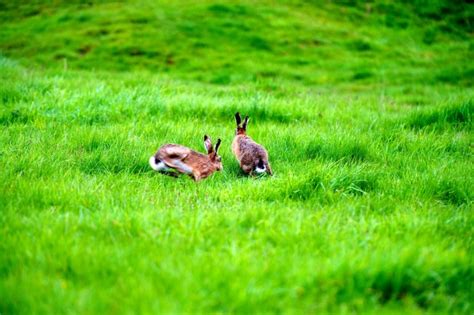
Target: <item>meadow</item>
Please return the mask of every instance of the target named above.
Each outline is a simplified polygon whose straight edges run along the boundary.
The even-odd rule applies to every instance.
[[[34,1],[0,2],[0,314],[244,313],[398,313],[474,313],[474,212],[474,139],[472,118],[474,110],[474,72],[473,5],[462,1],[414,1],[410,2],[199,1],[38,2]],[[180,143],[203,153],[202,135],[223,139],[220,152],[225,170],[197,183],[185,176],[176,179],[153,172],[147,160],[162,143]],[[235,129],[234,112],[250,115],[248,133],[267,147],[275,176],[250,179],[242,174],[230,148]]]

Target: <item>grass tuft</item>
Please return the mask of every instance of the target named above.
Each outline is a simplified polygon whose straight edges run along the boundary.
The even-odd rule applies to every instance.
[[[472,118],[474,111],[474,103],[471,99],[458,105],[451,105],[426,111],[417,112],[411,115],[408,119],[408,126],[417,129],[428,128],[439,129],[448,126],[472,129]]]
[[[367,171],[362,167],[358,167],[351,169],[346,169],[335,174],[333,176],[329,183],[329,187],[336,192],[345,194],[358,195],[363,195],[375,189],[377,185],[377,174],[372,171]]]
[[[435,188],[434,194],[436,198],[444,202],[452,204],[456,206],[461,206],[465,204],[471,204],[474,198],[472,190],[468,183],[464,181],[442,180]]]
[[[370,160],[370,155],[368,145],[357,140],[349,139],[339,140],[341,139],[337,139],[332,143],[317,141],[312,141],[307,144],[305,152],[305,156],[309,159],[315,159],[320,158],[331,161],[336,161],[354,163],[362,162]]]

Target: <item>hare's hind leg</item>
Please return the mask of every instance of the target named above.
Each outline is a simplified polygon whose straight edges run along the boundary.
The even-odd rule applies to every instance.
[[[250,165],[246,164],[242,164],[240,165],[243,172],[247,175],[252,175],[252,173],[253,167]]]
[[[265,162],[266,171],[268,175],[273,176],[273,172],[269,163],[267,162],[269,161]]]
[[[154,170],[160,173],[161,174],[174,177],[178,177],[178,175],[177,173],[173,171],[173,169],[167,166],[163,161],[159,159],[154,156],[152,156],[149,161],[149,163],[153,170]]]
[[[156,156],[152,156],[149,160],[149,163],[152,169],[158,172],[162,172],[171,170],[171,168],[167,166],[164,162],[157,157]]]
[[[203,178],[201,173],[199,171],[195,170],[192,171],[192,172],[188,174],[192,179],[197,182],[198,181],[199,181]]]

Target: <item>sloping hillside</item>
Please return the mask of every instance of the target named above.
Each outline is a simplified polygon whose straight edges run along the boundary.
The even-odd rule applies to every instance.
[[[206,1],[171,2],[135,1],[89,3],[83,4],[57,1],[51,4],[3,3],[0,50],[7,56],[20,60],[26,64],[49,68],[63,68],[66,61],[69,69],[108,70],[145,70],[154,73],[167,73],[174,77],[223,84],[275,79],[305,84],[328,85],[339,83],[356,82],[361,85],[413,83],[433,84],[444,82],[465,85],[471,84],[474,75],[472,34],[473,4],[447,1],[383,2],[370,3],[351,1],[344,5],[337,5],[328,1],[313,3],[298,1],[284,3],[244,1],[238,3]]]

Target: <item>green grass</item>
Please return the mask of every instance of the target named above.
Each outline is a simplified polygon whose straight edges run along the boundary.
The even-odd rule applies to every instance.
[[[85,5],[59,1],[49,4],[0,2],[0,290],[0,313],[298,313],[472,313],[474,309],[473,214],[474,183],[473,122],[474,105],[472,4],[438,1],[408,3],[387,1],[309,4],[305,2],[182,2],[172,4],[146,1]],[[197,184],[187,177],[175,179],[152,172],[147,160],[162,143],[175,142],[202,151],[202,135],[223,138],[221,150],[225,170]],[[243,176],[231,152],[235,111],[250,115],[249,134],[268,149],[275,176],[256,179]]]

